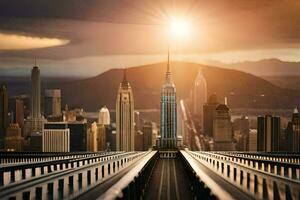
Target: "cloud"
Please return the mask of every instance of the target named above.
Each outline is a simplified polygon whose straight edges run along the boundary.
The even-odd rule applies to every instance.
[[[1,60],[8,58],[10,62],[4,62],[7,67],[15,68],[17,61],[12,60],[18,58],[25,60],[30,60],[35,56],[42,60],[50,60],[56,64],[49,67],[62,66],[72,66],[87,65],[94,66],[93,62],[85,58],[100,58],[106,57],[113,59],[121,55],[128,59],[122,59],[123,65],[132,64],[130,56],[141,59],[146,57],[161,56],[166,53],[168,36],[165,34],[166,20],[170,15],[178,15],[186,17],[191,23],[192,34],[183,42],[172,42],[171,49],[172,54],[185,55],[181,58],[197,60],[206,58],[228,62],[240,59],[248,59],[255,60],[267,57],[278,57],[290,60],[300,60],[299,52],[300,46],[300,1],[294,0],[253,0],[249,1],[239,0],[175,0],[111,0],[107,1],[97,0],[6,0],[0,0],[0,32],[16,35],[23,35],[40,40],[40,38],[64,38],[63,45],[54,45],[50,47],[34,49],[31,47],[27,49],[26,45],[31,39],[22,40],[25,44],[22,50],[15,48],[22,43],[15,45],[7,43],[4,50],[3,39],[0,45],[0,56]],[[109,66],[108,61],[98,59],[99,66]],[[47,44],[59,42],[55,39],[47,42]],[[118,63],[112,60],[112,66]],[[67,39],[70,43],[64,43]]]
[[[55,38],[34,37],[22,35],[2,33],[0,31],[0,50],[16,50],[33,49],[49,47],[64,45],[68,43],[70,42],[67,40]]]

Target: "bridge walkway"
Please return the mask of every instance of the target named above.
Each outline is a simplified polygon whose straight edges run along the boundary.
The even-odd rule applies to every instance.
[[[145,200],[151,200],[155,199],[160,200],[158,199],[167,200],[180,199],[184,200],[193,199],[190,188],[190,183],[180,158],[159,158],[156,163],[151,177],[150,179],[148,188],[146,188],[145,193]]]

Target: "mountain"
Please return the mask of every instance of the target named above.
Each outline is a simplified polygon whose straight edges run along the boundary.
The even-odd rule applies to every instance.
[[[258,61],[248,61],[240,62],[229,64],[218,64],[218,66],[224,66],[224,67],[238,70],[253,74],[253,75],[260,76],[291,76],[300,75],[300,62],[292,62],[282,61],[278,59],[266,59]]]
[[[299,90],[300,92],[300,75],[292,75],[290,76],[265,76],[261,77],[268,81],[275,85],[280,86],[278,87],[284,88],[296,90]]]
[[[186,98],[190,96],[194,81],[199,69],[202,69],[207,82],[209,94],[216,93],[219,97],[219,101],[223,101],[222,99],[227,95],[229,104],[233,108],[291,108],[299,104],[300,95],[293,90],[289,90],[278,87],[263,79],[250,74],[235,70],[221,68],[183,62],[171,62],[174,81],[176,86],[178,99]],[[110,108],[115,108],[116,95],[119,84],[122,80],[123,73],[123,69],[112,69],[97,76],[88,79],[65,82],[51,85],[54,89],[56,87],[62,89],[63,103],[67,103],[71,106],[77,106],[82,107],[89,111],[95,111],[105,104]],[[160,98],[160,88],[163,83],[166,69],[166,63],[153,64],[129,68],[127,70],[127,77],[133,89],[135,103],[135,107],[141,109],[159,108]]]

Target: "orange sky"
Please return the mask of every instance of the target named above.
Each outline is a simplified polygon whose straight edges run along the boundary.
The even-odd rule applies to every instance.
[[[41,64],[53,71],[57,68],[66,69],[73,66],[80,72],[80,66],[91,66],[91,70],[99,72],[114,67],[120,67],[136,65],[160,61],[165,59],[168,37],[166,29],[169,16],[179,16],[189,21],[191,27],[189,37],[173,40],[171,44],[172,59],[200,62],[204,60],[214,60],[224,62],[232,62],[246,60],[257,60],[265,58],[279,58],[283,60],[294,61],[300,61],[300,1],[294,0],[253,0],[249,1],[227,0],[196,1],[192,0],[159,0],[155,1],[145,0],[118,0],[102,1],[98,0],[92,1],[66,0],[62,1],[56,0],[23,0],[22,2],[15,0],[1,0],[0,5],[0,70],[24,73],[26,68],[30,68],[33,57],[38,57]],[[92,75],[91,71],[85,75]]]

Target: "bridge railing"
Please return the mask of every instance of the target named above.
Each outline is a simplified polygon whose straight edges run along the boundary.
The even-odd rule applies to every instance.
[[[225,152],[201,152],[201,154],[205,154],[209,156],[209,157],[216,158],[218,159],[231,161],[247,167],[256,168],[254,169],[262,171],[287,178],[293,179],[300,180],[300,164],[293,162],[291,163],[276,161],[281,159],[277,158],[276,160],[266,159],[268,160],[263,160],[263,159],[259,157],[255,157],[241,156],[243,154],[236,155],[235,153]],[[289,158],[292,160],[296,161],[292,158]]]
[[[59,160],[70,159],[82,158],[100,155],[104,155],[110,152],[100,151],[102,152],[61,152],[57,153],[37,152],[0,152],[0,166],[10,165],[26,163],[26,164],[30,163],[39,162],[43,162]]]
[[[251,165],[244,165],[233,161],[229,159],[222,159],[221,157],[209,152],[198,152],[186,151],[193,157],[202,164],[212,170],[223,178],[242,190],[250,195],[256,199],[294,199],[296,200],[300,198],[300,180],[291,179],[281,176],[270,173],[251,167]]]
[[[64,160],[60,159],[60,160],[51,161],[35,163],[22,164],[14,165],[10,165],[0,168],[0,188],[3,186],[8,186],[8,185],[32,179],[39,176],[58,172],[66,169],[80,166],[92,163],[99,162],[106,160],[114,159],[118,156],[118,152],[111,152],[109,153],[104,153],[92,156],[75,158],[69,158]]]
[[[33,180],[28,180],[24,182],[15,183],[15,186],[10,185],[6,187],[2,187],[0,194],[0,199],[47,199],[69,199],[74,198],[101,183],[105,180],[109,178],[123,169],[129,166],[138,160],[142,157],[148,154],[150,152],[128,152],[114,158],[100,161],[100,160],[92,163],[83,165],[75,166],[69,168],[57,173],[45,175],[37,177]]]
[[[96,200],[99,200],[124,199],[139,199],[143,196],[143,192],[148,183],[150,175],[159,156],[157,151],[151,151],[150,153],[141,159],[137,165],[119,181],[114,185],[105,193]]]
[[[266,161],[271,161],[289,164],[300,164],[300,155],[298,154],[290,154],[290,155],[286,153],[264,153],[262,152],[258,153],[240,152],[215,152],[213,153],[218,153],[224,155],[226,155],[234,157],[247,158]]]

